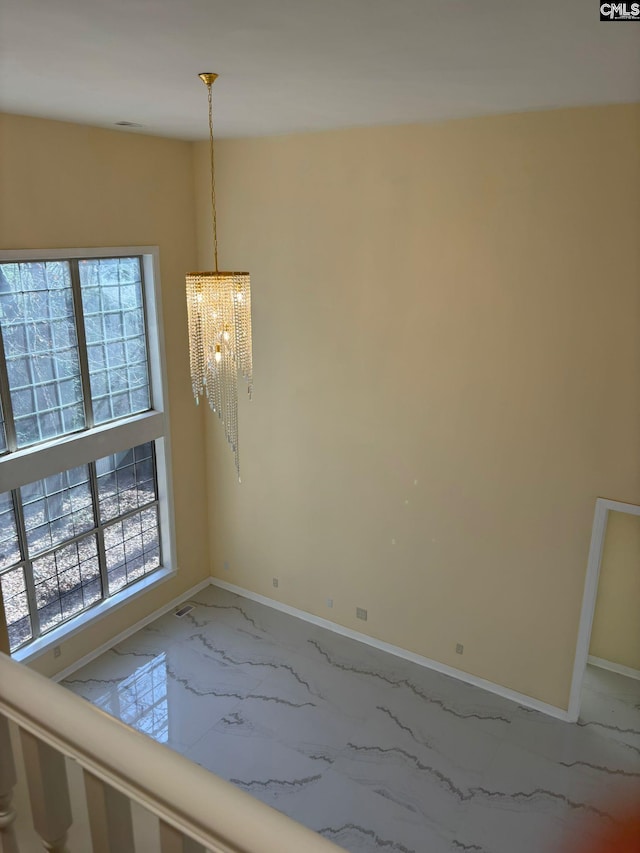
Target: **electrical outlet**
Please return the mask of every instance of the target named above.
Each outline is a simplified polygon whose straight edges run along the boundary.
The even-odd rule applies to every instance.
[[[273,581],[273,587],[276,588],[279,586],[279,579],[274,577],[272,583]]]
[[[326,603],[327,607],[329,608],[333,608],[333,599],[331,598],[327,598]]]
[[[53,648],[53,654],[54,658],[57,658],[61,656],[61,646],[57,645]]]
[[[223,569],[224,571],[228,571],[230,570],[230,566],[229,561],[224,561],[223,565]]]
[[[464,646],[462,644],[458,643],[456,645],[456,654],[462,655],[464,650]]]
[[[363,620],[363,621],[367,621],[368,614],[366,609],[357,607],[359,608],[356,608],[356,614],[357,618]]]

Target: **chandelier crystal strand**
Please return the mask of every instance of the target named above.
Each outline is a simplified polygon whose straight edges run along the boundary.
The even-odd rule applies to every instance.
[[[240,372],[247,382],[249,398],[251,398],[253,389],[252,362],[252,354],[251,301],[250,280],[249,275],[238,275],[237,280],[235,309],[236,337],[238,352],[238,363]]]
[[[225,437],[232,449],[239,478],[238,406],[238,374],[247,381],[250,398],[253,390],[252,363],[251,298],[249,273],[219,271],[218,265],[217,220],[216,216],[212,102],[211,86],[218,75],[207,73],[199,75],[208,88],[212,226],[213,234],[214,271],[189,273],[186,278],[187,301],[192,387],[196,402],[205,393],[211,410],[217,413],[224,426]]]
[[[190,369],[193,393],[197,403],[204,387],[205,381],[205,369],[203,357],[204,356],[202,320],[197,302],[202,298],[201,293],[198,292],[195,278],[187,277],[187,295],[188,329],[190,345]]]

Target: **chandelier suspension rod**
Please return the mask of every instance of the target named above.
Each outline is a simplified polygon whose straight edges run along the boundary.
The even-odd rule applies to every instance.
[[[214,252],[215,271],[219,272],[218,263],[217,219],[216,211],[215,192],[215,173],[214,150],[213,120],[212,97],[212,85],[218,75],[211,73],[200,73],[200,77],[208,88],[208,110],[209,132],[210,170],[211,198],[212,221]]]

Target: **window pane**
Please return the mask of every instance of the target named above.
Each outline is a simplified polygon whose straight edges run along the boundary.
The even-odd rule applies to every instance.
[[[10,492],[0,493],[0,569],[13,565],[19,562],[21,558],[16,526],[12,497]]]
[[[32,637],[31,621],[29,615],[29,609],[24,576],[23,566],[17,566],[1,574],[0,579],[9,635],[10,651],[14,650]]]
[[[147,443],[121,453],[111,455],[98,460],[96,464],[101,522],[108,521],[151,502],[156,499],[155,474],[153,452],[153,443]]]
[[[43,633],[102,599],[102,592],[96,535],[92,533],[77,541],[64,546],[33,561],[33,572],[37,607],[40,619],[41,629]]]
[[[111,594],[158,568],[160,564],[159,536],[157,508],[153,506],[108,526],[104,531],[104,537],[109,587],[109,593]]]
[[[117,258],[111,259],[80,260],[79,266],[94,417],[95,423],[101,423],[150,409],[150,399],[140,262],[138,258]]]
[[[76,467],[20,488],[28,545],[30,555],[44,551],[94,527],[95,526],[88,466]]]
[[[85,425],[69,263],[65,261],[0,264],[0,314],[16,433],[17,445],[21,447],[82,429]],[[62,394],[61,380],[67,381]]]

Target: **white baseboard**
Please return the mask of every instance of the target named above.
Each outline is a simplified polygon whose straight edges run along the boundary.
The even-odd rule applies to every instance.
[[[500,696],[523,706],[564,721],[570,720],[567,711],[474,675],[377,639],[339,624],[214,577],[209,577],[175,598],[53,676],[52,680],[60,682],[110,649],[193,596],[210,584],[257,602],[305,621],[380,650]],[[639,672],[590,657],[589,662],[632,677],[640,678]]]
[[[564,721],[570,721],[568,711],[476,676],[379,640],[331,621],[227,582],[216,577],[209,579],[213,585],[275,609],[362,643],[467,683],[512,701],[518,704]]]
[[[640,670],[622,665],[597,657],[589,655],[587,661],[589,664],[619,674],[638,680],[640,680]]]
[[[211,584],[211,578],[207,578],[148,615],[106,642],[51,677],[53,681],[60,682],[110,649],[182,603],[187,599],[192,597],[200,591]]]

